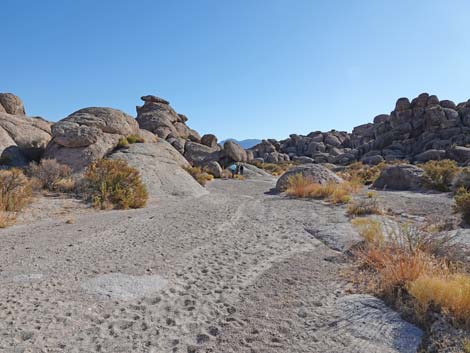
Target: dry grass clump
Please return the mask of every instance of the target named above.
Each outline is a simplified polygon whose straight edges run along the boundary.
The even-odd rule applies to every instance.
[[[84,175],[84,179],[85,191],[91,200],[94,207],[104,209],[114,208],[123,209],[144,207],[148,199],[148,194],[145,185],[143,184],[138,171],[134,168],[128,166],[126,162],[121,160],[98,160],[88,167]]]
[[[14,168],[8,170],[0,170],[0,211],[11,212],[16,212],[20,211],[29,203],[32,193],[31,183],[20,169]]]
[[[366,245],[356,251],[359,268],[369,273],[367,281],[368,286],[379,295],[397,303],[407,302],[414,305],[416,318],[423,320],[425,312],[432,306],[433,310],[438,310],[453,317],[459,322],[466,325],[470,324],[470,276],[458,270],[450,256],[450,247],[449,243],[451,239],[422,232],[421,228],[408,224],[395,228],[389,227],[386,231],[376,220],[357,218],[352,221],[366,241]]]
[[[30,181],[26,177],[20,169],[14,168],[8,170],[0,170],[0,229],[14,224],[16,218],[15,213],[20,211],[29,204],[32,193],[32,186]]]
[[[145,139],[139,136],[135,135],[129,135],[131,136],[124,137],[118,140],[117,148],[124,148],[128,147],[129,144],[142,143],[146,142],[145,141]]]
[[[126,137],[127,141],[130,144],[140,143],[144,143],[145,141],[145,139],[137,135],[131,135]]]
[[[419,277],[409,282],[407,288],[410,294],[415,298],[423,312],[427,311],[430,305],[436,305],[462,323],[468,325],[470,324],[470,275],[466,274],[458,274],[437,276],[434,274]]]
[[[361,162],[354,162],[347,167],[343,172],[339,173],[342,178],[349,181],[354,180],[358,181],[364,185],[370,185],[379,177],[381,172],[387,165],[385,162],[382,162],[377,165],[373,166],[366,165]]]
[[[44,189],[51,191],[70,191],[75,187],[75,183],[72,177],[72,171],[70,167],[59,163],[55,160],[49,159],[43,159],[39,164],[32,162],[27,169],[28,176],[34,179],[34,184]]]
[[[200,167],[188,167],[184,169],[201,185],[204,186],[210,181],[214,179],[213,175],[210,174],[206,172]]]
[[[309,178],[304,176],[300,173],[288,177],[288,186],[286,191],[287,195],[302,198],[315,198],[324,199],[333,204],[348,203],[351,199],[351,194],[355,193],[360,189],[361,185],[350,182],[337,183],[333,182],[328,182],[324,184],[316,183]]]
[[[292,162],[269,163],[255,161],[249,163],[257,167],[266,171],[275,176],[279,176],[283,174],[287,171],[296,166],[296,164]]]
[[[450,188],[453,180],[459,171],[459,168],[454,160],[432,160],[425,163],[420,166],[425,172],[425,185],[429,188],[444,192],[450,191]]]
[[[358,231],[361,236],[367,243],[378,244],[383,244],[384,238],[383,230],[381,222],[377,220],[369,218],[354,218],[351,222]]]
[[[379,206],[376,196],[371,196],[367,195],[367,198],[362,198],[354,201],[349,204],[347,211],[348,216],[362,216],[374,214],[382,214],[382,210]]]

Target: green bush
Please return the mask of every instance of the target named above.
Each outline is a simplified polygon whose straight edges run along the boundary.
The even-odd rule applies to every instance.
[[[145,185],[143,184],[138,171],[134,168],[128,166],[126,162],[121,160],[99,160],[88,167],[84,175],[85,190],[92,202],[94,207],[103,209],[114,208],[123,209],[144,207],[148,199],[148,194]]]
[[[429,188],[445,192],[450,191],[450,187],[455,176],[459,171],[459,169],[455,161],[449,160],[433,160],[425,163],[421,165],[421,166],[425,173],[425,185]]]
[[[127,142],[130,144],[140,143],[144,143],[145,142],[144,138],[141,137],[136,135],[131,135],[127,137]]]

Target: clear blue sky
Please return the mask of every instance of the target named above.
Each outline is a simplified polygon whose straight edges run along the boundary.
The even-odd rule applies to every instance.
[[[349,130],[356,125],[371,121],[375,115],[391,111],[397,98],[401,96],[413,97],[424,91],[436,94],[441,98],[463,101],[470,98],[470,0],[365,0],[361,1],[339,0],[124,0],[2,0],[0,6],[0,92],[13,92],[23,98],[28,114],[58,120],[78,109],[89,106],[107,106],[121,109],[134,116],[142,94],[154,94],[170,100],[174,109],[189,116],[189,125],[202,133],[213,132],[221,138],[284,137],[291,133],[307,133],[314,130],[342,129]]]

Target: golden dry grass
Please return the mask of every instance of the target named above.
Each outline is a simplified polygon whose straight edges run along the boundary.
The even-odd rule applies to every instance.
[[[128,166],[126,162],[121,160],[99,160],[88,167],[84,175],[84,180],[86,187],[86,192],[92,201],[94,207],[103,209],[114,208],[123,209],[144,207],[148,199],[148,194],[145,186],[142,182],[139,172],[134,168]]]
[[[384,240],[384,236],[382,224],[380,221],[374,219],[368,218],[356,218],[350,221],[361,236],[366,242],[371,243],[375,243],[382,244]]]
[[[288,177],[288,186],[286,192],[287,195],[301,198],[314,198],[323,199],[333,204],[342,204],[347,203],[351,200],[352,194],[357,192],[363,186],[355,182],[345,182],[341,183],[329,182],[322,184],[313,182],[310,178],[304,176],[300,173]]]
[[[17,212],[22,210],[30,201],[32,193],[32,189],[31,182],[26,177],[20,169],[13,168],[9,170],[0,170],[0,211],[11,212]]]
[[[432,275],[424,275],[410,281],[407,287],[409,292],[417,301],[421,310],[426,311],[431,304],[437,305],[444,311],[449,313],[455,318],[465,324],[470,324],[470,275],[466,274],[457,274],[442,276]]]
[[[210,174],[206,172],[200,167],[194,166],[196,167],[189,167],[184,169],[201,185],[204,186],[210,181],[214,179],[213,175]]]

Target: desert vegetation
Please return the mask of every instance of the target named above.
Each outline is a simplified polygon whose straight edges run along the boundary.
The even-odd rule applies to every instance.
[[[128,145],[138,143],[144,143],[145,141],[146,140],[141,137],[136,135],[129,135],[129,136],[119,139],[117,146],[117,148],[126,148]]]
[[[145,206],[148,198],[148,194],[145,186],[142,182],[139,173],[136,169],[129,166],[123,160],[107,160],[103,159],[95,162],[86,169],[83,179],[83,188],[84,192],[91,201],[94,207],[102,209],[106,209],[115,208],[119,209],[138,208]]]
[[[43,159],[38,163],[32,162],[26,170],[26,174],[30,177],[34,186],[38,189],[44,189],[50,191],[68,192],[73,190],[76,182],[72,176],[72,171],[70,167],[59,163],[55,160],[49,159]]]
[[[357,192],[363,186],[352,181],[348,181],[337,183],[332,181],[324,183],[325,184],[316,183],[311,179],[300,174],[291,175],[288,179],[288,187],[285,193],[290,196],[302,198],[312,198],[323,199],[333,204],[342,204],[350,202],[353,194]]]
[[[419,166],[424,170],[425,184],[428,188],[443,192],[450,191],[452,182],[459,171],[459,167],[458,167],[456,162],[452,160],[431,160]]]
[[[196,166],[192,166],[194,167],[188,167],[184,169],[201,185],[204,186],[210,181],[214,179],[214,176],[205,171],[200,167]]]
[[[16,213],[22,210],[30,201],[32,193],[32,187],[31,183],[21,170],[16,168],[13,168],[9,170],[0,170],[0,227],[2,228],[10,225],[15,222]]]
[[[414,224],[386,225],[378,220],[369,218],[357,218],[351,221],[365,241],[364,245],[355,252],[358,267],[365,276],[361,277],[369,290],[390,302],[399,309],[407,312],[412,311],[414,319],[427,327],[430,323],[427,318],[427,312],[431,309],[451,318],[455,324],[467,327],[470,323],[470,276],[459,265],[459,258],[453,250],[451,239],[427,232],[421,227]]]

